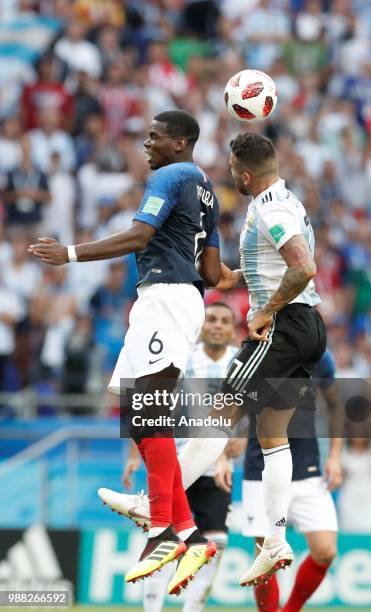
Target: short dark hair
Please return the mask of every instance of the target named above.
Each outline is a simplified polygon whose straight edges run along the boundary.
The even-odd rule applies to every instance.
[[[232,314],[234,323],[235,321],[235,314],[232,308],[227,303],[220,301],[217,301],[209,303],[205,306],[205,311],[209,308],[216,307],[220,307],[228,309]]]
[[[256,169],[258,172],[271,164],[268,162],[276,162],[277,158],[277,152],[271,140],[268,138],[258,134],[252,133],[246,133],[239,135],[230,142],[232,152],[238,160],[245,166],[249,168]]]
[[[200,132],[199,124],[193,115],[183,110],[171,110],[169,111],[165,111],[158,114],[153,119],[166,124],[166,133],[175,139],[177,138],[186,137],[189,143],[193,145],[197,142]]]

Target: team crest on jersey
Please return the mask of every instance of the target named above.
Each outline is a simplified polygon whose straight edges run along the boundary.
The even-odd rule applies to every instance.
[[[248,228],[252,227],[253,223],[254,223],[255,217],[253,214],[251,214],[247,217],[246,222],[246,228]]]

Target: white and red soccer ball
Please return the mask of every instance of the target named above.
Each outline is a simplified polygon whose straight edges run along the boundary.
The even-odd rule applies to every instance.
[[[227,109],[234,118],[241,121],[250,122],[260,121],[269,117],[272,113],[277,103],[277,95],[276,86],[272,78],[264,72],[256,70],[247,69],[239,72],[232,77],[227,83],[224,94],[225,102]]]

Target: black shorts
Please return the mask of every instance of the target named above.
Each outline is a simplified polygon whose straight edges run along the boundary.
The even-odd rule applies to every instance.
[[[220,531],[227,532],[226,521],[229,508],[231,501],[231,495],[216,486],[213,477],[201,476],[186,492],[190,507],[193,513],[195,522],[198,528],[201,532],[214,531]]]
[[[231,364],[223,384],[223,392],[238,395],[236,403],[243,401],[246,409],[259,413],[264,407],[269,406],[278,410],[296,407],[300,400],[311,389],[308,381],[326,348],[326,329],[320,314],[312,307],[302,304],[295,303],[288,305],[276,314],[269,335],[269,342],[262,342],[246,339]]]

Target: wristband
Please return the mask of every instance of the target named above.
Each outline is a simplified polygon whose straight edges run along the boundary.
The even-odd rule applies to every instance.
[[[69,262],[77,262],[77,257],[76,250],[74,245],[71,245],[67,247],[68,252],[68,256]]]

